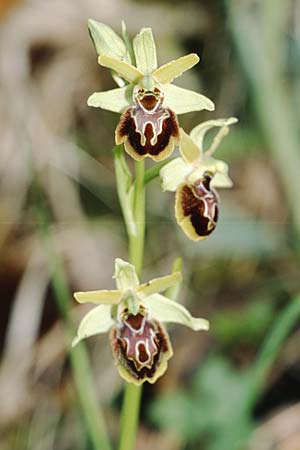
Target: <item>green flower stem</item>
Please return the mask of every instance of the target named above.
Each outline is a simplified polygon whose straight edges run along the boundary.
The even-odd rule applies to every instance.
[[[168,159],[156,164],[146,171],[145,172],[144,179],[144,183],[147,184],[160,175],[159,174],[160,171],[166,164],[171,162],[171,161],[176,158],[168,158]]]
[[[133,212],[136,225],[136,235],[129,235],[129,247],[130,261],[136,268],[137,272],[140,278],[141,276],[143,262],[144,248],[145,222],[145,186],[144,182],[145,170],[144,161],[140,161],[135,163],[136,175],[134,197]]]
[[[94,388],[94,383],[92,379],[90,366],[86,349],[84,344],[82,342],[70,351],[70,358],[72,371],[81,409],[86,425],[89,438],[94,450],[111,450],[109,439],[107,434],[103,416],[98,404]],[[35,192],[37,198],[35,203],[38,222],[45,248],[51,276],[55,299],[64,322],[68,340],[71,348],[71,342],[76,331],[69,315],[69,304],[72,296],[69,290],[62,263],[55,252],[48,214],[38,187],[36,187]]]
[[[129,234],[129,245],[130,261],[136,268],[139,278],[141,275],[143,262],[144,248],[145,224],[145,186],[144,182],[145,170],[144,161],[135,163],[136,173],[133,210],[136,227],[136,234]],[[128,382],[125,387],[124,397],[121,415],[121,424],[120,433],[119,450],[133,450],[136,438],[138,423],[142,390],[141,386],[137,386]]]
[[[142,390],[142,386],[137,386],[131,383],[126,383],[124,394],[121,417],[120,437],[119,444],[119,450],[133,450],[135,445],[136,436],[138,425],[140,405]]]

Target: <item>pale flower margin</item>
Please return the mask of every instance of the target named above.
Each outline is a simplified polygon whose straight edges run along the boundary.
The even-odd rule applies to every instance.
[[[234,185],[228,174],[228,166],[224,161],[216,159],[212,156],[220,144],[222,140],[229,132],[229,126],[235,124],[239,120],[234,117],[224,119],[219,119],[206,121],[193,128],[189,135],[182,129],[180,129],[181,138],[180,143],[180,149],[181,157],[175,158],[164,166],[160,171],[163,191],[176,191],[175,206],[175,215],[178,223],[184,232],[191,240],[198,241],[204,239],[214,230],[218,217],[219,196],[214,188],[230,188]],[[204,150],[204,139],[207,132],[213,128],[220,128],[212,141],[208,149]]]
[[[109,332],[112,350],[120,374],[126,381],[139,385],[146,381],[153,383],[166,371],[168,361],[173,354],[169,337],[162,323],[176,323],[184,325],[196,331],[209,329],[209,324],[207,320],[200,318],[194,318],[184,306],[170,299],[161,293],[181,282],[181,275],[179,271],[166,276],[154,279],[146,283],[140,284],[134,266],[118,258],[115,261],[115,270],[116,290],[105,290],[82,292],[75,292],[74,297],[80,303],[93,303],[99,305],[87,313],[79,324],[77,334],[73,341],[72,346],[78,344],[81,340],[97,334]]]
[[[178,144],[180,139],[179,130],[176,115],[195,111],[205,110],[214,111],[214,105],[212,101],[203,95],[170,83],[199,62],[199,57],[194,53],[189,54],[172,61],[158,68],[157,60],[156,47],[151,28],[143,28],[133,40],[133,53],[136,66],[130,63],[130,52],[126,50],[126,45],[119,36],[110,29],[109,33],[111,41],[110,48],[104,45],[109,27],[94,21],[89,21],[89,27],[99,56],[98,60],[99,64],[112,70],[119,80],[123,80],[127,84],[119,88],[103,92],[97,92],[91,95],[88,100],[88,106],[98,107],[119,113],[123,113],[119,124],[116,129],[116,144],[124,143],[125,151],[138,161],[148,157],[156,161],[166,159]]]

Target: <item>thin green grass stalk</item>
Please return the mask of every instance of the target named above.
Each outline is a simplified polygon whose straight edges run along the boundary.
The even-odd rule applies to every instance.
[[[101,410],[97,402],[90,366],[86,349],[84,344],[82,342],[70,351],[70,358],[73,376],[82,412],[86,425],[88,435],[94,450],[111,450],[110,444]],[[75,329],[69,315],[69,307],[72,296],[69,290],[62,263],[55,252],[49,217],[41,198],[40,192],[36,192],[39,197],[35,205],[38,222],[41,234],[44,244],[51,274],[52,284],[55,297],[59,310],[64,322],[70,348],[72,339],[75,333]]]
[[[267,377],[284,342],[295,325],[300,323],[300,296],[298,296],[290,301],[278,318],[275,322],[273,326],[262,345],[250,374],[251,385],[246,400],[246,408],[250,411],[262,390]]]
[[[181,282],[178,283],[171,287],[167,290],[165,296],[175,301],[177,301],[179,293],[181,286]],[[182,258],[178,257],[174,260],[172,267],[171,273],[180,272],[182,272],[183,267],[183,263]]]
[[[136,175],[134,197],[134,217],[136,225],[136,234],[132,234],[128,233],[129,241],[129,247],[130,261],[136,268],[139,277],[141,277],[144,253],[145,221],[145,182],[144,184],[145,170],[144,161],[134,163]],[[133,450],[135,443],[138,425],[141,397],[142,391],[142,387],[127,382],[125,386],[124,396],[121,414],[119,450]]]
[[[252,368],[246,375],[247,382],[238,414],[239,420],[234,422],[228,429],[222,445],[217,448],[220,450],[238,450],[241,448],[247,447],[246,442],[249,438],[249,431],[241,434],[241,430],[244,430],[246,424],[251,424],[252,411],[265,386],[266,380],[279,353],[282,346],[295,325],[299,323],[300,315],[300,295],[289,302],[274,324],[264,341]]]

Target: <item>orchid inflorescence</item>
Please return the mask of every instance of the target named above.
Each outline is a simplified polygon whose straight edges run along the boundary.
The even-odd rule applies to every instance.
[[[127,154],[138,162],[148,157],[157,162],[166,160],[178,146],[181,155],[165,164],[160,171],[163,191],[176,191],[175,214],[178,223],[186,235],[193,241],[205,239],[215,229],[219,213],[219,197],[215,189],[232,187],[226,163],[211,156],[229,130],[229,126],[237,122],[235,118],[212,120],[199,124],[188,135],[179,125],[177,115],[195,111],[214,110],[214,103],[203,95],[170,83],[199,62],[199,57],[192,53],[158,67],[155,42],[150,28],[143,28],[131,41],[123,24],[121,38],[108,26],[89,19],[89,30],[98,54],[98,63],[102,66],[111,69],[113,78],[120,87],[107,91],[94,93],[88,99],[88,106],[98,107],[121,114],[115,133],[115,141],[118,146],[123,146]],[[82,319],[73,345],[90,336],[109,331],[112,351],[121,376],[129,382],[140,384],[146,381],[153,383],[166,371],[168,359],[172,356],[172,349],[168,335],[162,323],[171,322],[183,324],[195,330],[208,330],[207,320],[193,318],[185,307],[161,293],[182,281],[179,271],[140,285],[134,265],[117,258],[115,264],[115,275],[117,290],[105,290],[75,293],[76,300],[81,303],[89,302],[99,304]],[[125,180],[118,198],[124,198],[122,209],[129,233],[135,234],[135,226],[132,212],[132,188],[130,171],[124,161],[121,166],[119,179]],[[220,128],[209,148],[204,150],[204,135],[214,127]]]

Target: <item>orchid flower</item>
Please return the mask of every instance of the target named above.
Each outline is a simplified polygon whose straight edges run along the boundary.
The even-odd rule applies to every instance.
[[[175,208],[175,215],[178,223],[185,233],[191,240],[198,241],[204,239],[212,233],[216,226],[219,212],[219,196],[214,188],[228,188],[232,187],[232,182],[228,175],[228,166],[224,161],[218,160],[212,157],[214,152],[224,137],[229,131],[229,126],[237,122],[236,118],[232,117],[227,119],[210,120],[200,124],[193,129],[189,135],[182,129],[180,130],[181,138],[180,150],[182,157],[176,158],[165,165],[160,171],[160,176],[162,180],[162,187],[164,191],[176,191]],[[219,131],[213,140],[209,148],[205,152],[203,144],[205,135],[212,127],[220,127]]]
[[[133,40],[133,50],[136,66],[130,63],[131,58],[122,39],[106,26],[103,32],[102,25],[92,20],[92,33],[95,45],[100,55],[98,61],[100,65],[112,69],[119,79],[123,79],[127,84],[119,88],[103,92],[97,92],[91,95],[88,100],[88,106],[98,107],[122,114],[115,133],[116,145],[124,143],[125,151],[137,161],[149,157],[157,162],[170,156],[180,139],[179,127],[176,115],[205,109],[210,111],[214,110],[214,103],[203,95],[171,84],[176,78],[199,62],[199,58],[196,54],[192,53],[170,62],[158,68],[157,61],[156,48],[151,28],[143,28]],[[105,34],[109,32],[110,42],[110,47],[105,44]]]
[[[118,258],[115,262],[115,277],[117,290],[104,290],[85,292],[78,292],[74,294],[76,300],[80,303],[93,303],[98,305],[87,313],[80,323],[77,334],[73,342],[73,346],[85,338],[110,331],[111,348],[120,374],[126,381],[139,385],[146,381],[153,384],[166,370],[168,361],[173,354],[169,337],[161,322],[169,322],[178,323],[189,327],[194,330],[208,330],[209,325],[207,320],[200,318],[194,318],[185,307],[161,294],[168,288],[177,284],[181,281],[181,275],[179,271],[166,276],[154,279],[141,285],[134,266],[129,263]]]

